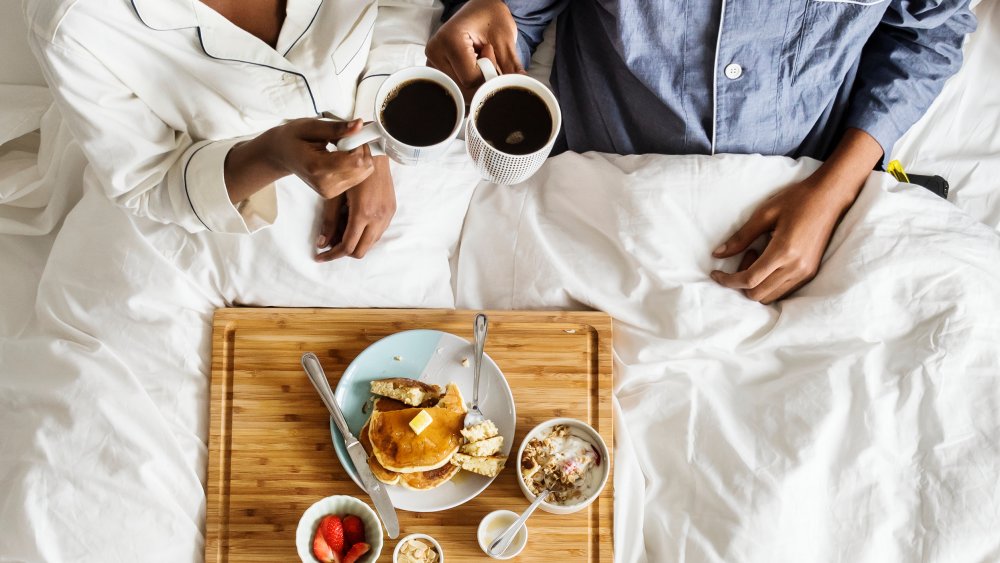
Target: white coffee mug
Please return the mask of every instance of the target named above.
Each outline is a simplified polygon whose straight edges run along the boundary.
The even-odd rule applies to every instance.
[[[554,94],[539,81],[521,74],[498,75],[495,67],[489,59],[483,58],[476,61],[486,80],[476,92],[471,103],[465,134],[467,151],[483,179],[499,184],[512,185],[525,181],[537,172],[550,153],[561,127],[561,110]],[[503,152],[487,143],[476,127],[477,114],[485,101],[496,91],[510,87],[523,88],[537,95],[545,103],[552,118],[552,130],[548,140],[542,148],[527,154],[511,154]]]
[[[339,151],[348,151],[377,140],[387,156],[402,164],[410,165],[432,160],[443,155],[461,130],[464,117],[464,103],[462,93],[457,85],[450,77],[435,69],[427,67],[411,67],[395,72],[386,78],[380,87],[375,98],[374,109],[375,121],[365,125],[360,131],[339,140],[335,145]],[[394,93],[399,86],[414,80],[425,80],[437,83],[448,91],[456,105],[456,120],[448,137],[434,145],[426,146],[416,146],[403,143],[388,133],[382,120],[382,111],[388,96]]]

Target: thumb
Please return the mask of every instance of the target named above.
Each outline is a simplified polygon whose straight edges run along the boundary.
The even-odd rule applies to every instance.
[[[733,234],[728,240],[713,251],[713,256],[720,258],[726,258],[737,254],[743,251],[747,248],[758,238],[772,229],[773,225],[773,220],[769,220],[768,214],[761,209],[757,209],[751,216],[744,225]]]
[[[361,119],[356,119],[349,121],[336,121],[328,119],[314,119],[308,128],[303,131],[302,138],[305,140],[315,142],[334,142],[348,135],[355,133],[360,130],[363,124]]]
[[[329,136],[328,140],[332,142],[357,132],[363,127],[363,120],[359,118],[344,122],[328,122],[331,126],[328,134]]]

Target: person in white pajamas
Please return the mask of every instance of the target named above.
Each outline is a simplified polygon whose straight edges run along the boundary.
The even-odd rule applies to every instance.
[[[361,258],[380,239],[395,211],[395,195],[387,157],[365,146],[350,152],[327,152],[327,144],[360,128],[362,122],[372,120],[375,93],[385,76],[402,67],[423,64],[423,46],[433,13],[432,0],[395,1],[382,6],[373,0],[24,0],[30,42],[64,118],[90,163],[84,182],[98,184],[113,202],[136,215],[191,231],[250,234],[275,222],[278,211],[275,181],[292,175],[302,181],[282,183],[314,190],[326,200],[315,255],[320,262],[347,256]]]

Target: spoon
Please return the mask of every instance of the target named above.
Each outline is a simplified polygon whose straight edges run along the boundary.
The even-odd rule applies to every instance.
[[[537,508],[548,496],[551,491],[545,490],[540,493],[519,518],[501,533],[490,545],[487,551],[491,556],[498,557],[502,555],[510,546],[520,529],[531,515]]]
[[[486,315],[479,313],[476,317],[474,323],[474,380],[473,399],[471,407],[464,420],[464,427],[469,428],[484,421],[485,417],[480,410],[478,405],[479,401],[479,388],[481,369],[485,343],[488,330],[488,320]]]

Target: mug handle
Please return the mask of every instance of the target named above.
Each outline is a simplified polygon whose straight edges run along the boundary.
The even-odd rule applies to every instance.
[[[486,81],[488,81],[499,76],[499,74],[495,66],[491,60],[487,58],[479,58],[476,62]]]
[[[342,138],[337,141],[336,146],[338,151],[350,151],[370,142],[383,138],[375,122],[372,122],[365,125],[356,133]]]

